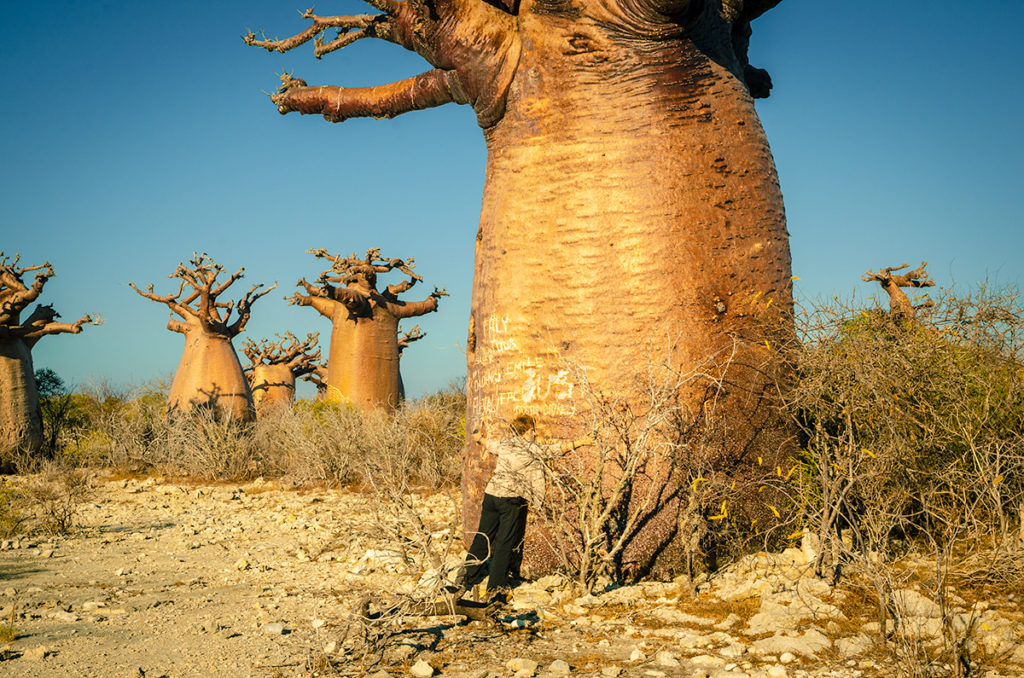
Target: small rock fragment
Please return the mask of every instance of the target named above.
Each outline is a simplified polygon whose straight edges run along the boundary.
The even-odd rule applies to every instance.
[[[518,673],[521,671],[527,671],[532,675],[537,669],[539,665],[539,662],[526,658],[518,657],[510,660],[506,663],[506,668],[507,668],[514,673]]]
[[[244,557],[237,560],[234,564],[234,569],[240,571],[248,570],[251,566],[250,562]]]
[[[264,624],[263,629],[266,633],[273,635],[283,635],[285,628],[284,624],[279,622],[274,623],[270,623]]]
[[[604,678],[617,678],[622,672],[622,668],[611,666],[601,668],[601,673]]]
[[[554,661],[549,665],[547,670],[550,674],[557,675],[569,675],[571,672],[571,667],[566,661],[559,659]]]
[[[795,655],[790,652],[785,652],[780,655],[779,661],[783,664],[789,664],[795,661],[796,659]]]
[[[28,660],[41,660],[45,658],[49,652],[48,648],[45,646],[39,646],[27,650],[23,653],[22,658]]]
[[[425,660],[421,658],[411,667],[409,671],[411,675],[417,678],[429,678],[434,675],[435,669]]]
[[[668,667],[680,667],[680,662],[670,651],[661,651],[656,654],[655,659],[659,666]]]

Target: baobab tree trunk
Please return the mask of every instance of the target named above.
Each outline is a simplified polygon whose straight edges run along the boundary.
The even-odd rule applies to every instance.
[[[362,411],[381,408],[394,409],[400,404],[399,377],[399,359],[396,339],[398,331],[398,320],[383,307],[374,307],[371,317],[337,318],[333,324],[328,362],[328,398],[350,402]],[[341,307],[341,313],[348,316],[346,309]]]
[[[220,335],[207,333],[198,327],[185,332],[185,347],[171,384],[168,396],[168,414],[187,413],[198,407],[215,407],[218,416],[238,421],[251,421],[254,417],[253,396],[230,338]]]
[[[464,483],[465,527],[471,531],[493,462],[471,438],[473,428],[531,412],[546,436],[574,440],[568,361],[586,370],[588,382],[600,390],[630,390],[625,378],[650,361],[669,363],[685,373],[717,362],[711,382],[723,378],[728,388],[717,396],[715,419],[729,429],[718,446],[723,457],[754,459],[779,455],[779,424],[766,414],[762,395],[781,342],[792,337],[790,261],[783,206],[773,161],[752,100],[769,94],[770,78],[746,59],[751,23],[780,0],[497,0],[493,2],[368,0],[382,14],[327,17],[305,12],[312,25],[301,34],[278,41],[247,34],[246,43],[283,52],[313,39],[318,57],[365,38],[384,39],[421,54],[433,69],[406,80],[376,87],[312,86],[287,74],[273,101],[281,113],[319,114],[336,123],[352,117],[386,117],[452,102],[472,105],[488,146],[487,174],[477,244],[468,346],[468,412]],[[653,556],[671,535],[675,519],[669,516],[641,542],[640,549]],[[702,388],[679,396],[695,410],[703,408]],[[331,28],[340,29],[330,43],[322,37]]]
[[[772,302],[784,310],[791,306],[791,269],[782,199],[771,154],[748,91],[735,76],[682,39],[640,48],[604,37],[602,61],[590,60],[587,53],[565,53],[573,33],[537,30],[525,44],[503,119],[485,132],[489,157],[476,254],[468,358],[468,432],[484,418],[509,419],[520,412],[534,414],[552,436],[573,439],[575,431],[563,415],[571,411],[572,385],[565,381],[565,360],[586,367],[590,382],[608,391],[628,389],[628,376],[648,361],[670,360],[684,370],[733,353],[732,380],[741,383],[727,412],[741,414],[729,443],[736,450],[750,447],[758,431],[741,423],[758,404],[743,394],[760,393],[762,377],[740,364],[759,365],[779,337],[768,335],[754,307]],[[467,529],[472,529],[493,460],[468,440],[464,482]],[[545,20],[520,13],[520,22]]]
[[[287,365],[280,364],[274,365],[261,364],[254,367],[251,379],[253,400],[258,417],[272,411],[291,407],[295,399],[295,383],[296,379],[291,370]]]
[[[38,450],[43,444],[43,434],[38,392],[35,381],[31,353],[21,338],[0,339],[0,382],[3,386],[3,391],[0,395],[0,447],[0,463],[13,451],[19,449],[30,451]]]

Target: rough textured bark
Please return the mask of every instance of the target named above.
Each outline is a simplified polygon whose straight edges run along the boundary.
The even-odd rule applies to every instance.
[[[920,267],[901,275],[894,275],[894,272],[910,266],[905,263],[897,267],[884,267],[877,273],[868,270],[861,278],[866,282],[878,281],[889,297],[890,311],[890,317],[897,320],[910,320],[914,319],[919,308],[932,306],[931,300],[915,307],[902,288],[920,288],[934,286],[934,282],[929,277],[925,270],[927,262],[922,262]]]
[[[477,243],[468,345],[468,432],[483,420],[505,421],[520,413],[535,414],[546,437],[572,439],[572,384],[567,380],[566,361],[586,367],[590,383],[607,390],[625,389],[625,377],[646,361],[672,360],[684,372],[714,360],[729,364],[729,392],[719,410],[732,427],[721,452],[733,458],[764,455],[779,443],[761,397],[774,350],[791,331],[791,269],[783,204],[773,160],[752,101],[771,90],[771,78],[746,60],[751,22],[779,0],[434,0],[369,0],[382,13],[370,19],[314,16],[308,32],[279,42],[247,36],[247,43],[283,51],[321,35],[326,26],[340,27],[336,41],[317,43],[317,56],[366,36],[386,39],[422,55],[434,68],[415,78],[375,88],[314,87],[287,75],[273,100],[280,112],[317,113],[334,122],[357,116],[386,117],[447,102],[472,104],[488,148],[487,172]],[[464,484],[466,527],[472,529],[492,460],[467,439]],[[674,530],[671,518],[643,538],[639,548],[649,554],[660,551]],[[699,408],[700,388],[687,397]]]
[[[379,249],[368,250],[365,257],[331,255],[322,249],[309,251],[318,258],[331,262],[331,267],[320,274],[316,286],[301,278],[298,283],[308,294],[294,294],[291,304],[313,307],[333,323],[327,368],[327,399],[349,403],[363,410],[396,408],[401,399],[399,371],[398,324],[401,319],[420,316],[437,310],[439,299],[447,293],[436,288],[424,301],[404,302],[398,297],[423,279],[413,272],[414,260],[381,259]],[[408,276],[406,281],[377,290],[377,275],[397,270]]]
[[[249,360],[249,365],[242,369],[248,375],[257,417],[279,409],[290,408],[295,402],[295,379],[316,372],[321,355],[320,349],[316,347],[319,333],[309,333],[305,341],[300,341],[290,331],[284,336],[275,341],[264,339],[257,343],[249,339],[243,343],[242,351]]]
[[[39,305],[25,319],[21,318],[23,312],[40,296],[47,281],[56,275],[49,262],[32,266],[19,266],[20,255],[9,258],[0,250],[0,463],[12,452],[19,449],[32,453],[38,452],[43,442],[42,426],[38,393],[35,381],[31,350],[42,337],[54,334],[66,333],[79,334],[85,324],[100,324],[101,319],[86,315],[71,323],[56,322],[59,315],[51,305]],[[29,285],[24,282],[25,275],[35,271],[33,282]]]
[[[168,394],[168,416],[191,411],[196,408],[211,408],[220,416],[243,422],[251,420],[255,415],[252,394],[231,341],[243,330],[250,317],[252,304],[258,299],[276,288],[276,284],[261,290],[262,284],[254,285],[237,303],[216,301],[232,283],[243,277],[243,267],[219,284],[216,279],[225,269],[204,254],[197,254],[186,264],[180,264],[170,278],[180,280],[177,293],[162,296],[155,294],[152,283],[143,291],[133,283],[128,284],[141,296],[168,306],[171,314],[166,328],[185,335],[185,347]],[[237,316],[232,320],[232,311]]]

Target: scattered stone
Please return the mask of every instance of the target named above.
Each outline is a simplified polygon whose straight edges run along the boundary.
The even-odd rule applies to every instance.
[[[566,661],[559,659],[554,661],[548,666],[547,670],[550,674],[563,676],[571,674],[571,667]]]
[[[17,590],[11,587],[9,587],[3,590],[5,591],[3,592],[6,597],[13,597],[17,595]]]
[[[814,658],[817,652],[829,648],[832,644],[828,637],[815,629],[808,629],[802,636],[788,636],[778,633],[771,637],[755,641],[753,645],[764,652],[775,654],[799,654]]]
[[[369,678],[392,678],[390,673],[384,670],[380,670],[375,673],[370,675]]]
[[[57,610],[48,614],[47,617],[63,622],[68,623],[77,622],[80,618],[76,615],[72,613],[61,610]]]
[[[323,648],[324,654],[328,655],[332,655],[336,653],[339,644],[335,641],[329,641]]]
[[[634,647],[630,654],[629,661],[632,662],[637,662],[645,660],[646,656],[644,652],[638,647]]]
[[[244,557],[237,560],[234,564],[234,569],[240,571],[249,570],[252,564]]]
[[[283,635],[285,630],[285,624],[278,622],[273,623],[268,623],[264,624],[263,629],[265,633],[272,635]]]
[[[21,658],[28,660],[43,660],[49,653],[47,646],[39,646],[24,651]]]
[[[618,667],[610,666],[608,667],[604,667],[601,669],[601,673],[604,678],[616,678],[622,673],[622,669]]]
[[[788,678],[789,673],[787,668],[783,666],[775,665],[768,668],[767,673],[767,678]]]
[[[861,633],[857,635],[839,639],[835,643],[838,652],[841,657],[855,657],[860,655],[867,651],[872,647],[873,643],[871,638],[865,634]]]
[[[660,651],[655,655],[655,660],[659,666],[668,667],[677,667],[681,665],[679,661],[670,651]]]
[[[322,619],[314,619],[312,622],[313,629],[318,629],[322,628],[326,625],[326,621]]]
[[[41,551],[40,556],[43,558],[52,558],[54,554],[54,550],[52,549],[46,549]]]
[[[411,667],[409,671],[411,675],[417,678],[429,678],[434,675],[435,669],[425,660],[421,658]]]
[[[539,665],[538,661],[526,658],[519,657],[509,660],[506,664],[506,668],[514,673],[518,673],[522,671],[528,671],[532,675],[537,669]]]
[[[106,603],[98,601],[88,601],[82,604],[83,611],[94,611],[100,608],[106,607]]]
[[[779,661],[783,664],[788,664],[793,663],[796,659],[795,655],[790,652],[783,652],[780,656]]]
[[[912,617],[939,618],[941,615],[941,610],[938,604],[914,590],[910,589],[904,589],[899,591],[895,592],[894,597],[898,610],[903,611],[901,616]]]

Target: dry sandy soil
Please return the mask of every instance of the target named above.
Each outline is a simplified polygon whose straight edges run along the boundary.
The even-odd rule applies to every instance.
[[[13,625],[17,638],[0,646],[0,674],[7,676],[86,676],[119,677],[375,675],[510,676],[686,676],[751,677],[892,675],[893,667],[862,632],[869,619],[856,617],[843,597],[799,570],[799,553],[789,553],[790,561],[764,556],[725,573],[693,600],[681,584],[650,583],[583,598],[554,576],[519,588],[498,623],[455,624],[451,618],[415,619],[404,635],[395,638],[383,660],[370,666],[355,665],[336,649],[354,602],[362,595],[401,588],[395,563],[382,555],[383,537],[371,518],[366,496],[344,490],[290,491],[268,484],[196,486],[155,479],[99,481],[68,536],[4,542],[0,557],[0,625]],[[994,660],[978,675],[1024,675],[1024,654],[1018,650],[1024,633],[1020,603],[1010,596],[985,612],[986,635],[976,654]],[[448,520],[444,500],[422,499],[423,514],[441,526]]]

